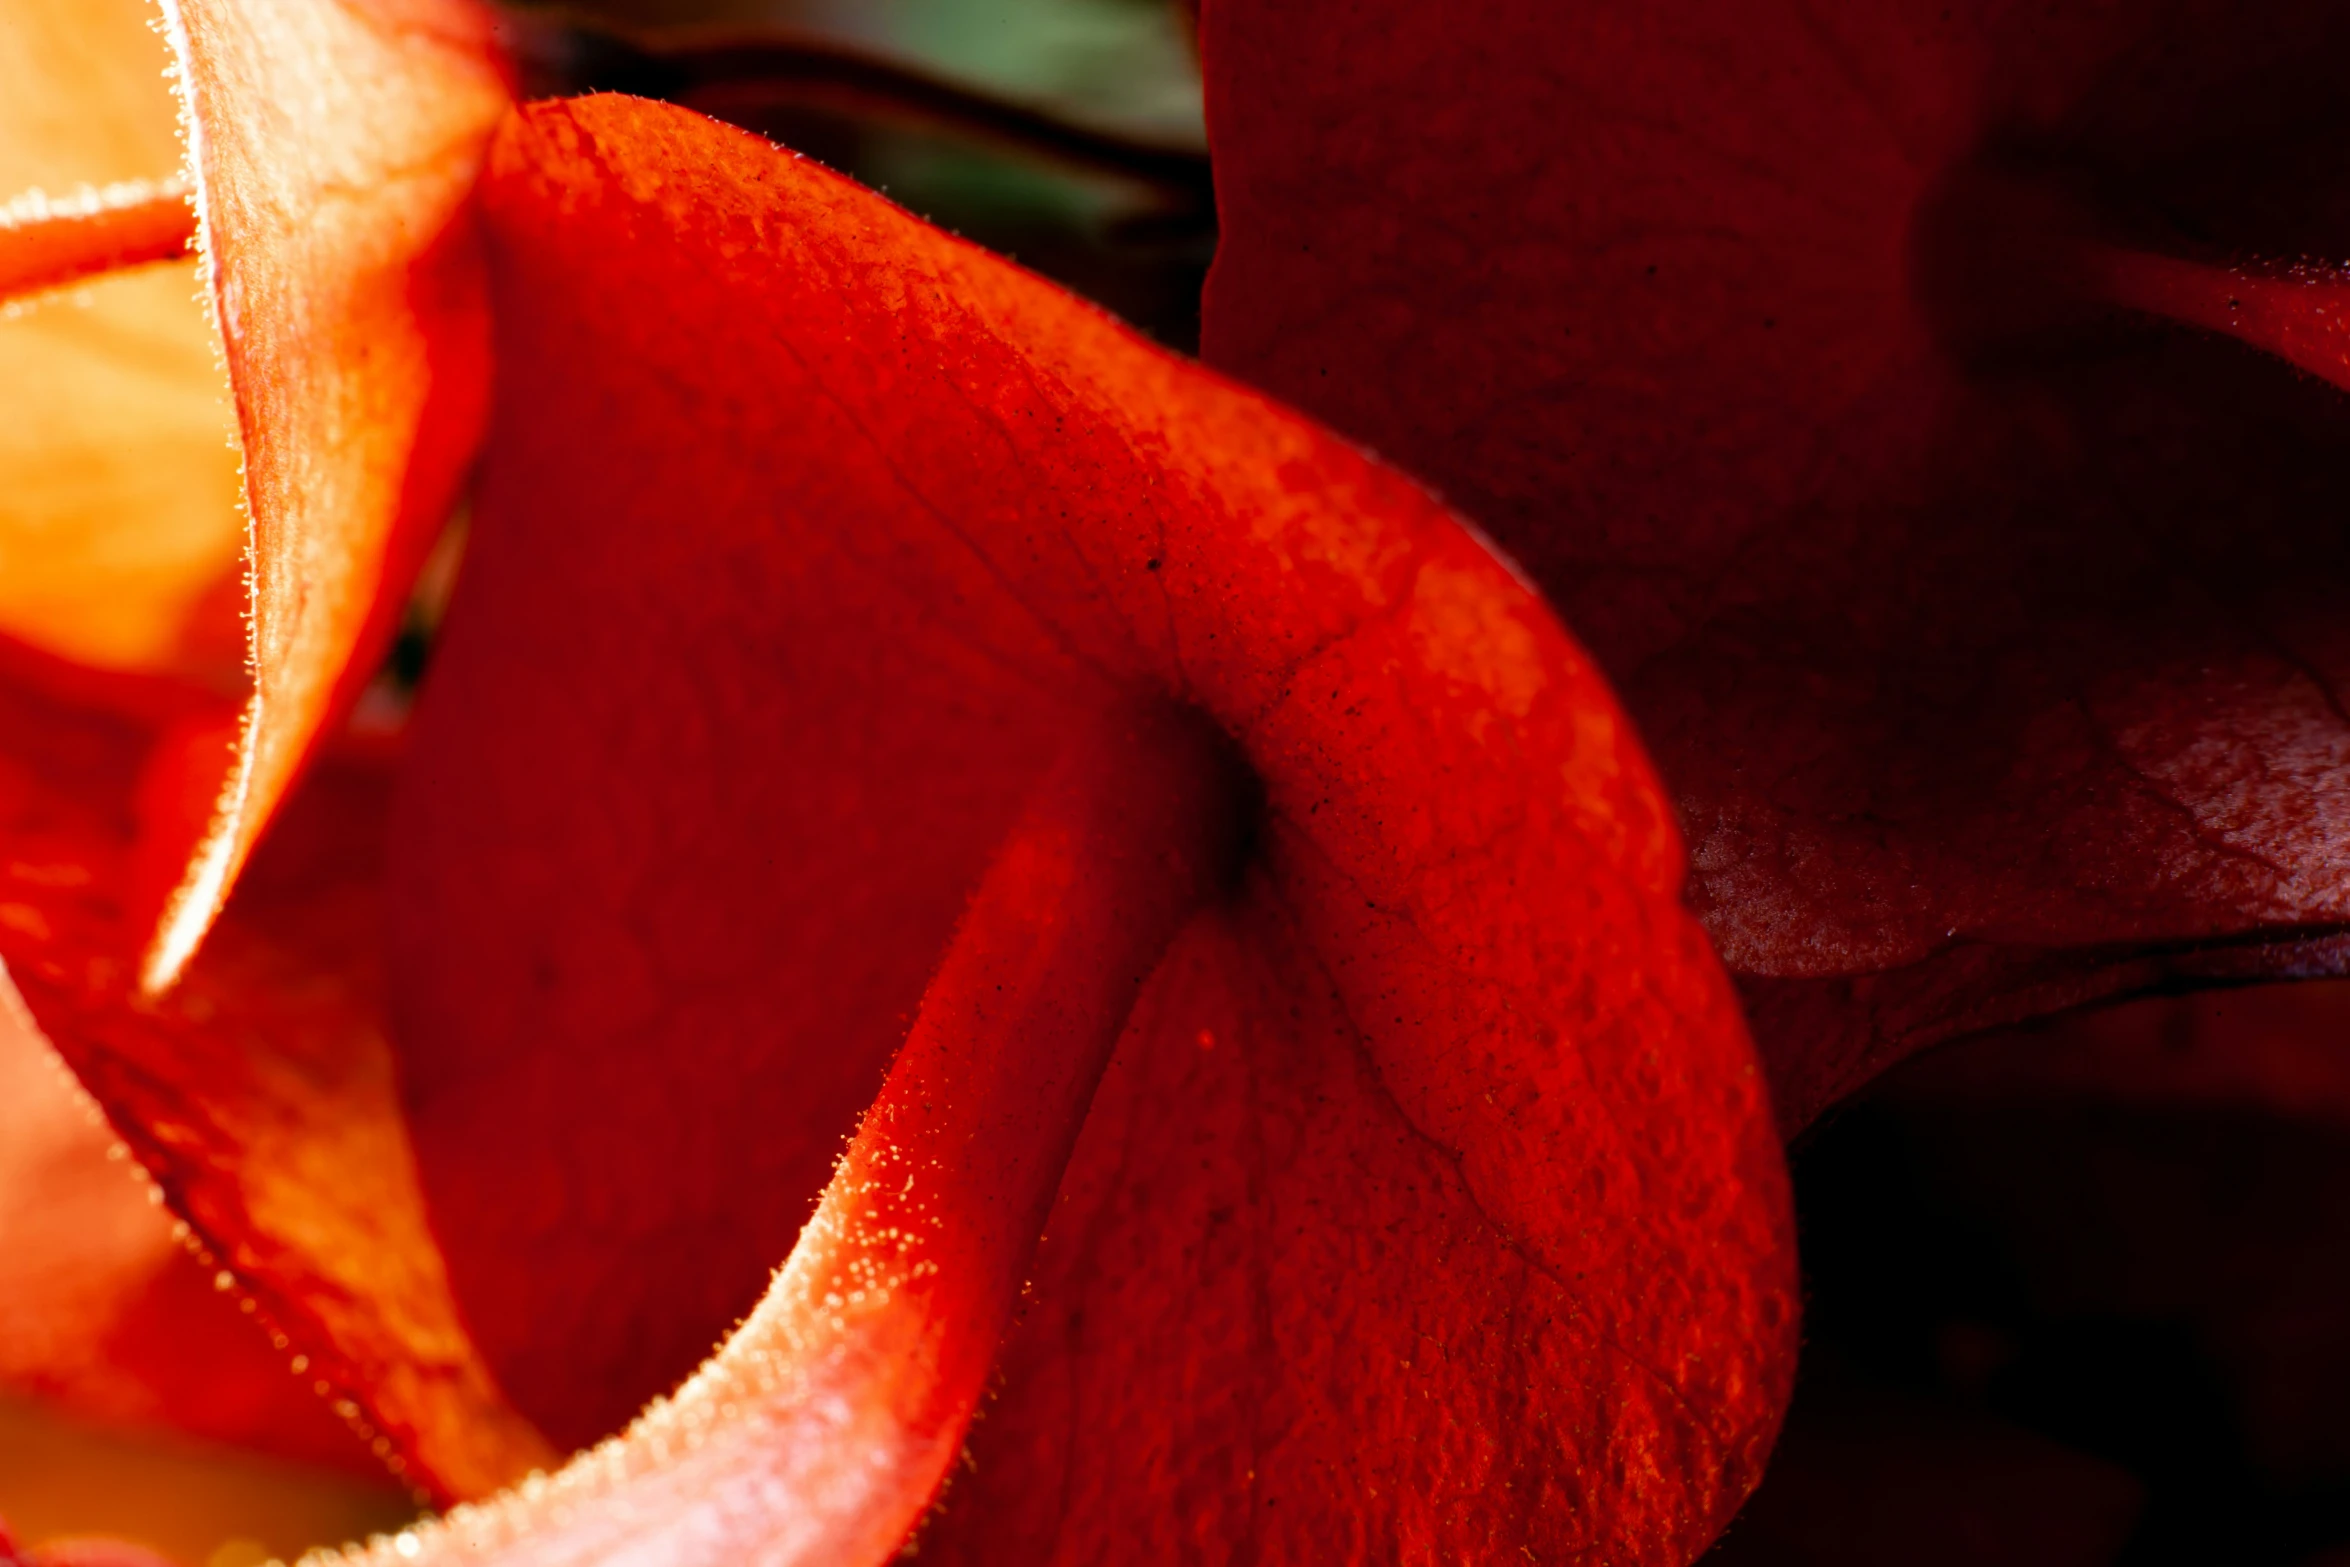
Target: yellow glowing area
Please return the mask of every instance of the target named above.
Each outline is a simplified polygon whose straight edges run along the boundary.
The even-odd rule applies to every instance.
[[[175,669],[217,681],[235,679],[242,659],[240,559],[244,541],[233,416],[191,260],[108,277],[19,308],[0,321],[0,385],[16,389],[0,441],[0,630],[79,662],[114,668]]]
[[[290,1561],[314,1546],[330,1546],[401,1527],[418,1513],[414,1503],[395,1487],[372,1486],[336,1472],[143,1432],[120,1431],[79,1422],[29,1402],[0,1397],[0,1513],[21,1544],[96,1534],[140,1543],[187,1567],[250,1567],[273,1558]]]
[[[193,262],[147,266],[17,305],[0,314],[0,525],[0,631],[81,663],[121,669],[171,669],[216,683],[235,682],[241,669],[241,492],[232,415],[209,307],[200,303]],[[12,0],[0,10],[0,203],[35,192],[55,204],[119,182],[169,180],[182,166],[176,103],[164,74],[170,62],[151,0]]]
[[[80,186],[169,177],[181,162],[176,103],[163,74],[171,63],[167,47],[155,30],[155,0],[11,0],[0,12],[0,198],[35,187],[61,197]]]

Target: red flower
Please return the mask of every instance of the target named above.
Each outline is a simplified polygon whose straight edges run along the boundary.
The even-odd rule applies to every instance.
[[[210,825],[224,738],[208,699],[23,660],[11,688],[9,967],[39,1021],[259,1315],[425,1484],[474,1495],[617,1425],[751,1315],[676,1398],[556,1478],[382,1547],[383,1558],[872,1560],[894,1553],[931,1501],[993,1376],[997,1389],[922,1548],[977,1557],[1690,1556],[1751,1487],[1784,1395],[1795,1325],[1782,1176],[1758,1076],[1714,961],[1678,904],[1680,850],[1643,760],[1589,663],[1507,568],[1421,492],[1280,407],[1150,348],[1087,308],[786,153],[677,110],[600,98],[509,114],[480,162],[500,101],[479,20],[450,0],[351,10],[187,0],[173,12],[255,525],[255,698]],[[417,721],[395,761],[319,742],[351,702],[422,542],[472,452],[495,362],[470,559]]]
[[[1775,1144],[1737,1019],[1679,897],[1673,823],[1598,675],[1525,586],[1413,486],[1281,407],[1146,347],[1087,309],[787,154],[673,109],[599,98],[510,110],[481,18],[456,0],[336,10],[189,0],[174,12],[255,528],[254,697],[234,747],[204,644],[206,545],[108,619],[0,603],[25,652],[1,692],[15,766],[0,946],[35,1013],[246,1301],[396,1463],[445,1498],[484,1494],[685,1390],[564,1474],[383,1552],[575,1559],[880,1559],[904,1543],[969,1559],[1691,1556],[1751,1487],[1791,1376],[1792,1266]],[[1923,1044],[2155,985],[2338,970],[2343,950],[2338,491],[2340,258],[2338,20],[2309,6],[2246,25],[2223,6],[1683,8],[1208,0],[1202,33],[1224,230],[1205,353],[1438,484],[1522,560],[1625,693],[1695,848],[1697,913],[1739,978],[1787,1131]],[[2096,1560],[2129,1527],[2135,1481],[2045,1440],[1887,1400],[1826,1364],[1777,1485],[1733,1550],[1823,1549],[1808,1520],[1963,1518],[1949,1536]],[[1901,1080],[1883,1102],[1924,1132],[1988,1103],[2248,1105],[2309,1120],[2339,1097],[2299,1025],[2231,1057],[2114,1027],[2071,1053],[1983,1054]],[[430,535],[477,459],[472,555],[416,722],[395,749],[337,737]],[[177,205],[153,190],[10,231],[0,271],[36,283],[170,249]],[[2214,1288],[2189,1313],[2277,1453],[2313,1451],[2294,1376],[2248,1347],[2296,1320]],[[2298,1299],[2276,1256],[2209,1223],[2193,1271]],[[2054,1178],[2016,1188],[1950,1155],[2009,1231],[2049,1234]],[[2074,1221],[2120,1237],[2174,1225],[2128,1178]],[[245,1369],[175,1395],[219,1404]]]

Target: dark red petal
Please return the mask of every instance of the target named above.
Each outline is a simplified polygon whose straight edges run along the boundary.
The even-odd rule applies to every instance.
[[[469,0],[172,0],[167,15],[188,113],[201,234],[238,412],[252,525],[252,699],[231,764],[212,782],[219,808],[178,846],[194,853],[142,969],[148,989],[168,987],[202,938],[257,839],[320,736],[370,678],[425,549],[444,520],[478,441],[487,393],[486,324],[477,246],[464,213],[487,138],[509,99],[485,12]]]
[[[1800,1446],[1824,1409],[1814,1384],[1840,1364],[1948,1409],[1971,1408],[2054,1440],[2134,1476],[2145,1504],[2119,1560],[2294,1562],[2347,1539],[2350,1445],[2335,1417],[2350,1383],[2350,1126],[2343,1121],[2345,986],[2337,982],[2145,1000],[1941,1048],[1895,1071],[1806,1136],[1794,1157],[1807,1286],[1806,1368],[1782,1443]],[[1829,1464],[1784,1483],[1777,1457],[1750,1510],[1821,1532],[1852,1508],[1832,1506]],[[1838,1416],[1859,1448],[1883,1411]]]
[[[2244,13],[2218,1],[2027,8],[1925,0],[1772,9],[1708,0],[1679,5],[1208,0],[1203,37],[1224,236],[1207,298],[1205,353],[1429,478],[1519,557],[1613,674],[1673,790],[1694,855],[1693,901],[1746,992],[1788,1127],[1919,1042],[2166,979],[2341,968],[2350,958],[2350,726],[2342,717],[2350,412],[2338,392],[2186,320],[2323,363],[2331,273],[2279,304],[2113,272],[2082,296],[2084,236],[2187,263],[2350,258],[2341,13],[2309,4]]]
[[[1415,489],[1280,409],[1148,347],[1094,311],[788,154],[675,109],[603,98],[531,108],[497,146],[487,182],[501,390],[472,551],[419,714],[391,858],[398,1031],[421,1167],[460,1299],[516,1399],[562,1436],[592,1435],[668,1384],[759,1297],[913,1016],[971,894],[1054,755],[1136,692],[1196,705],[1237,744],[1264,791],[1255,851],[1234,904],[1190,923],[1148,979],[1054,1217],[1006,1384],[925,1551],[1192,1560],[1198,1541],[1246,1540],[1261,1560],[1325,1560],[1347,1538],[1375,1553],[1687,1556],[1751,1484],[1784,1387],[1794,1310],[1769,1113],[1725,988],[1677,897],[1679,850],[1644,763],[1589,664],[1499,563]],[[740,1547],[774,1522],[693,1510],[665,1414],[563,1483],[582,1509],[646,1498]],[[498,1514],[438,1539],[494,1538]]]

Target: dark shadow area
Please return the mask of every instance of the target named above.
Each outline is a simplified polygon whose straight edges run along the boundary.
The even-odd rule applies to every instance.
[[[2161,1000],[1953,1048],[1900,1072],[1804,1140],[1794,1161],[1809,1302],[1802,1386],[1769,1477],[1711,1560],[1718,1564],[2027,1562],[2052,1567],[2313,1564],[2350,1543],[2350,1194],[2350,1124],[2335,1101],[2350,1078],[2350,1032],[2328,1038],[2335,986],[2308,986],[2298,1042],[2282,1043],[2265,994]],[[2232,1034],[2246,1020],[2267,1037]]]

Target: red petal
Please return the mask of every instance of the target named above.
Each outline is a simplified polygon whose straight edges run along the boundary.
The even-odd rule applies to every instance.
[[[1324,1560],[1346,1538],[1379,1555],[1605,1548],[1641,1561],[1685,1558],[1751,1482],[1783,1388],[1793,1318],[1780,1180],[1760,1088],[1720,977],[1676,902],[1679,852],[1644,765],[1587,661],[1492,557],[1419,493],[1304,423],[1149,347],[1087,308],[808,164],[678,110],[599,98],[532,109],[497,148],[488,182],[501,396],[476,533],[403,776],[393,910],[400,1037],[420,1160],[461,1300],[516,1399],[562,1435],[592,1434],[668,1383],[759,1294],[901,1038],[966,901],[1054,753],[1133,689],[1195,704],[1236,742],[1265,790],[1258,846],[1236,904],[1192,923],[1149,979],[1064,1192],[1002,1397],[979,1433],[981,1482],[954,1490],[924,1549],[1190,1560],[1196,1541],[1245,1540],[1262,1560]],[[680,1417],[665,1413],[536,1504],[462,1521],[445,1543],[490,1539],[562,1502],[578,1520],[641,1516],[741,1551],[782,1518],[692,1501]],[[765,1355],[792,1274],[717,1370]],[[682,1406],[734,1442],[704,1378]],[[994,928],[984,899],[958,945]]]
[[[226,714],[164,687],[113,683],[111,706],[144,710],[135,718],[35,694],[30,679],[0,686],[0,826],[8,846],[0,918],[11,977],[51,1039],[208,1250],[321,1394],[355,1415],[361,1398],[379,1430],[436,1489],[461,1494],[490,1489],[551,1458],[541,1439],[503,1403],[459,1323],[421,1207],[380,1018],[380,952],[375,905],[384,781],[382,765],[348,761],[324,768],[281,823],[206,950],[170,996],[146,999],[134,987],[143,860],[191,805],[200,812],[231,732]]]
[[[2039,10],[1928,1],[1772,8],[1487,0],[1465,7],[1210,0],[1203,31],[1224,237],[1208,295],[1206,353],[1430,478],[1519,555],[1611,671],[1672,785],[1694,853],[1694,902],[1747,993],[1789,1128],[1891,1058],[1933,1037],[2171,978],[2341,968],[2350,883],[2350,728],[2341,715],[2345,407],[2339,394],[2219,337],[2085,311],[2061,256],[2074,224],[2193,261],[2350,256],[2335,10],[2102,4]],[[2139,275],[2107,277],[2103,303],[2203,321],[2320,363],[2327,287],[2248,310]]]
[[[464,213],[488,136],[508,98],[485,14],[469,0],[370,0],[322,7],[307,0],[172,0],[166,8],[188,110],[201,228],[238,411],[253,532],[252,656],[257,687],[220,801],[143,966],[148,988],[168,986],[188,959],[318,737],[370,676],[425,548],[442,522],[477,443],[486,395],[486,322],[477,247]]]

